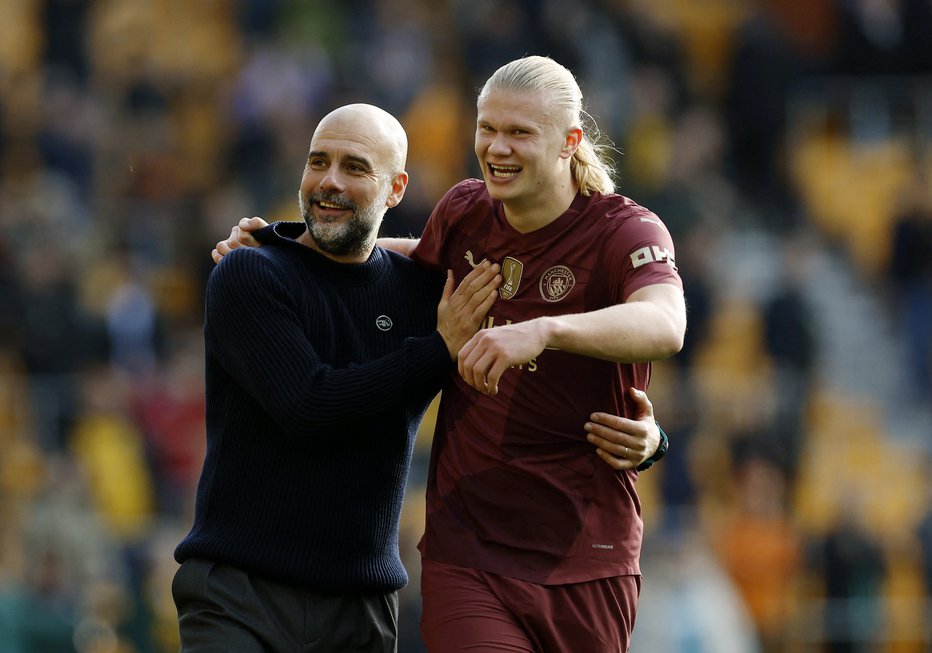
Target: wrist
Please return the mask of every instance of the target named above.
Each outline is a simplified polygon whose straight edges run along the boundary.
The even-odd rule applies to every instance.
[[[450,356],[451,360],[455,361],[457,358],[458,352],[462,345],[462,344],[458,347],[448,335],[444,333],[442,329],[438,328],[437,332],[444,344]]]
[[[532,322],[536,323],[544,349],[546,347],[558,349],[561,348],[559,344],[562,340],[564,335],[567,331],[566,325],[562,321],[559,316],[546,316],[535,318]]]
[[[656,451],[646,460],[636,467],[636,471],[644,471],[650,468],[653,464],[657,462],[665,456],[669,448],[669,440],[667,435],[663,430],[659,423],[655,421],[660,434],[660,441]]]

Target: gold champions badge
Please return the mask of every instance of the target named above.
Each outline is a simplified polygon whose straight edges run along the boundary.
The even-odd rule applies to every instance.
[[[499,289],[499,292],[502,299],[509,299],[515,296],[519,288],[523,270],[523,264],[519,261],[512,257],[508,256],[503,260],[501,272],[503,281]]]

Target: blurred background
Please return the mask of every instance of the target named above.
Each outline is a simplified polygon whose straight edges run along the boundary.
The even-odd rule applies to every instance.
[[[204,442],[202,303],[212,246],[243,216],[297,220],[296,193],[313,127],[330,108],[351,101],[373,102],[400,116],[410,135],[410,183],[404,203],[386,216],[385,234],[418,235],[434,203],[451,184],[476,173],[472,150],[476,90],[497,66],[523,54],[548,54],[576,72],[592,116],[618,149],[619,191],[660,214],[673,233],[690,312],[685,350],[656,368],[649,394],[672,443],[669,456],[639,479],[646,526],[643,594],[632,650],[671,653],[932,651],[932,4],[923,0],[341,0],[0,0],[0,652],[162,653],[177,650],[177,622],[170,594],[173,548],[188,530]],[[418,653],[418,540],[431,416],[422,428],[403,527],[402,546],[412,580],[403,597],[401,653]]]

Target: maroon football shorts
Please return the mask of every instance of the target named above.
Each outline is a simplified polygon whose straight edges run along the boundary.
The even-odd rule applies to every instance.
[[[621,576],[563,585],[542,585],[476,570],[423,559],[421,583],[423,602],[421,630],[427,649],[432,653],[495,651],[517,653],[549,653],[591,651],[624,653],[628,650],[641,582],[641,576]]]

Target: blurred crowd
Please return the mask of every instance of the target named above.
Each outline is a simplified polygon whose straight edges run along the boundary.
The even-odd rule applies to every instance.
[[[548,54],[577,73],[592,117],[617,148],[620,191],[661,215],[673,233],[691,321],[683,353],[656,366],[650,395],[672,445],[669,456],[640,479],[646,527],[643,598],[633,650],[670,652],[932,651],[932,433],[925,429],[932,406],[932,3],[928,0],[320,0],[1,0],[0,5],[0,650],[5,652],[160,653],[177,650],[177,624],[170,593],[173,548],[190,526],[193,494],[204,446],[202,299],[212,248],[241,216],[296,220],[296,190],[314,124],[334,106],[355,100],[376,103],[400,117],[410,136],[408,193],[386,218],[385,235],[418,235],[435,201],[455,181],[476,174],[472,150],[476,90],[495,67],[524,54]],[[402,545],[413,583],[404,592],[401,653],[417,653],[417,553],[431,416],[424,425],[409,489]]]

